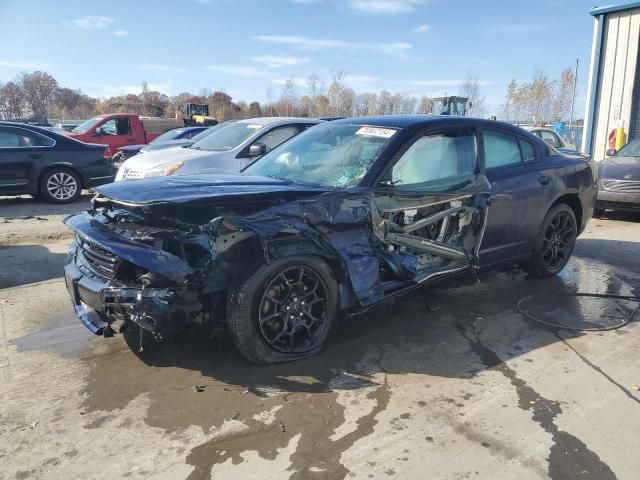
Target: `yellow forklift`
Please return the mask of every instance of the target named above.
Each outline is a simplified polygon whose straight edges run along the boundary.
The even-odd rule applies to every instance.
[[[184,126],[213,126],[218,124],[217,118],[209,116],[209,106],[206,104],[195,104],[185,104],[180,106],[179,111],[184,122]]]

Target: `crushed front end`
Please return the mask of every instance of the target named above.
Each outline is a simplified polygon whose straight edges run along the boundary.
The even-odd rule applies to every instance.
[[[85,326],[95,333],[108,336],[134,324],[149,332],[157,339],[163,339],[183,330],[189,322],[203,322],[206,316],[201,298],[201,270],[209,264],[215,256],[210,232],[182,229],[148,220],[126,209],[96,208],[70,217],[64,221],[76,234],[76,240],[69,250],[65,274],[65,281],[76,313]]]

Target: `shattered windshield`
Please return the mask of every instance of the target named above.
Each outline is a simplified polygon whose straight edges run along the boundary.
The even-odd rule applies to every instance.
[[[337,188],[346,188],[356,186],[373,164],[397,130],[386,128],[356,125],[325,124],[314,127],[299,135],[268,153],[246,169],[244,173],[282,178],[303,183],[308,183]]]

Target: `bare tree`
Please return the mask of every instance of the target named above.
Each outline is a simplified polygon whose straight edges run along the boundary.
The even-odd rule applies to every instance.
[[[425,95],[421,97],[418,107],[418,113],[423,114],[428,114],[432,113],[433,103],[433,99]]]
[[[19,118],[23,116],[25,107],[25,94],[19,85],[15,81],[10,81],[0,88],[0,112],[4,119],[11,120]]]
[[[470,73],[467,73],[459,92],[462,97],[466,97],[468,99],[467,116],[482,117],[485,113],[485,98],[481,93],[480,84],[477,76]]]
[[[554,82],[551,106],[551,121],[559,121],[567,114],[570,107],[573,93],[574,78],[575,74],[573,68],[567,68],[562,70],[559,81]]]
[[[59,114],[63,119],[71,115],[73,111],[77,109],[82,99],[82,92],[78,90],[73,90],[69,88],[58,88],[55,95],[55,104],[60,110]]]
[[[258,117],[262,116],[262,111],[260,103],[256,101],[252,101],[248,106],[249,114],[252,117]]]
[[[524,91],[526,98],[530,118],[536,123],[541,123],[550,117],[550,102],[552,95],[552,85],[548,78],[548,75],[543,70],[538,70],[534,72],[531,83],[528,86],[528,90]]]
[[[319,114],[317,105],[316,100],[321,91],[322,87],[320,76],[316,72],[312,72],[306,79],[309,102],[307,107],[309,116],[318,116]]]
[[[346,111],[346,106],[343,105],[344,99],[344,91],[346,87],[345,81],[346,73],[343,71],[338,71],[333,74],[332,82],[327,92],[327,97],[329,101],[329,107],[332,115],[344,115],[340,112]]]
[[[382,90],[378,96],[377,109],[377,113],[381,115],[388,115],[392,113],[393,106],[390,92],[386,90]]]
[[[18,82],[25,95],[26,101],[32,110],[32,114],[36,117],[46,117],[48,105],[53,99],[58,86],[57,81],[50,75],[41,71],[36,71],[32,73],[22,72],[18,77]]]
[[[282,86],[279,101],[286,116],[292,116],[296,106],[298,98],[298,90],[293,79],[286,79]]]

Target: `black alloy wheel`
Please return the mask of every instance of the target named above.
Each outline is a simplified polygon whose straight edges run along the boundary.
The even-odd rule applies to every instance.
[[[321,276],[310,267],[303,265],[292,265],[272,277],[263,292],[258,309],[258,319],[260,330],[265,341],[274,349],[283,353],[303,353],[315,347],[328,326],[327,315],[327,288]]]

